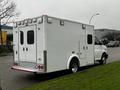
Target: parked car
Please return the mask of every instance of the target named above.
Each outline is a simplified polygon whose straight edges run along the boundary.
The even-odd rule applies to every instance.
[[[119,47],[120,45],[120,41],[111,41],[105,46],[110,47]]]

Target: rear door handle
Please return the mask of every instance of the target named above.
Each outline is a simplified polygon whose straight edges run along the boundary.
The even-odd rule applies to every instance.
[[[86,50],[88,50],[88,46],[86,46]]]
[[[83,46],[83,50],[85,50],[85,46]]]
[[[25,51],[25,48],[23,46],[23,51]]]

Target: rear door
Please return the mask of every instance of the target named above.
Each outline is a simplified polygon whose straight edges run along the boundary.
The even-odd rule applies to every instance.
[[[36,26],[30,26],[26,28],[26,61],[31,62],[36,62]]]
[[[21,61],[32,62],[36,62],[36,26],[29,26],[21,28],[19,30],[19,60]]]
[[[19,57],[19,61],[25,61],[26,59],[25,46],[26,48],[25,39],[25,33],[24,28],[19,28],[19,43],[18,41],[19,45],[18,43],[19,51],[18,53]]]

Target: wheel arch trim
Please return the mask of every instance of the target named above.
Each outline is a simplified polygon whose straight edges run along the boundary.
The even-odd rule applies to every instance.
[[[102,58],[104,54],[106,59],[108,58],[108,54],[105,52],[103,52],[101,58]]]
[[[69,69],[70,63],[73,58],[77,58],[79,61],[80,62],[79,56],[77,54],[73,54],[68,58],[67,63],[67,69]]]

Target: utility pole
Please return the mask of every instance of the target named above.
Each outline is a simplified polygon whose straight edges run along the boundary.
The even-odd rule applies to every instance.
[[[93,14],[89,21],[89,23],[90,25],[93,18],[94,17],[101,14],[97,13],[95,14]]]

